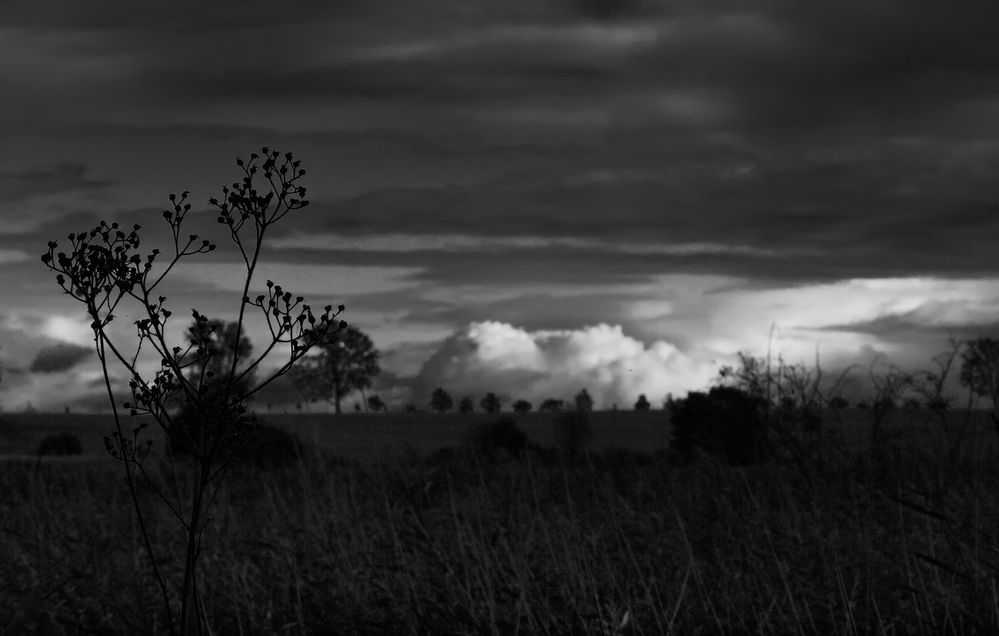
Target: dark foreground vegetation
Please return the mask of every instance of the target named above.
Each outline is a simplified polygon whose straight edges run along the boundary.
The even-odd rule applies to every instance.
[[[585,450],[586,436],[567,423],[555,446],[538,446],[528,426],[480,425],[464,444],[434,453],[360,462],[323,456],[308,444],[299,459],[270,470],[235,465],[219,491],[203,545],[202,598],[214,633],[506,634],[511,633],[686,634],[709,633],[995,633],[999,628],[999,463],[991,429],[982,423],[964,423],[927,418],[919,434],[902,427],[849,436],[833,421],[818,431],[779,438],[765,461],[733,467],[722,457],[694,451],[688,464],[673,451]],[[31,462],[0,462],[0,624],[10,633],[163,633],[165,616],[119,470],[110,462]],[[166,576],[181,576],[185,534],[149,495],[150,532]],[[185,472],[161,470],[158,479]]]

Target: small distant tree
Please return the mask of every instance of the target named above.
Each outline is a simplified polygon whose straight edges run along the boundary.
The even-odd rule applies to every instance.
[[[487,413],[491,414],[499,412],[501,409],[501,402],[499,396],[492,392],[488,392],[482,399],[480,402],[480,408]]]
[[[637,411],[646,411],[650,410],[651,406],[645,394],[640,394],[640,395],[633,408]]]
[[[593,399],[584,387],[575,397],[576,410],[583,412],[592,412],[593,408]]]
[[[459,402],[458,409],[459,413],[464,414],[469,414],[474,412],[475,408],[474,403],[474,399],[470,396],[463,396]]]
[[[454,403],[452,397],[446,390],[441,387],[435,389],[431,397],[430,406],[433,411],[439,413],[443,413],[452,410]]]
[[[834,410],[841,410],[845,409],[849,407],[849,401],[845,398],[841,396],[836,396],[831,398],[829,402],[829,407]]]
[[[907,410],[919,410],[921,406],[919,400],[913,397],[909,397],[904,400],[903,404],[903,408]]]
[[[512,406],[515,413],[520,414],[526,414],[532,410],[533,406],[530,402],[524,399],[518,399]]]
[[[405,413],[410,414],[414,414],[419,412],[418,408],[415,404],[411,403],[407,403],[404,408]]]
[[[380,372],[379,360],[380,354],[369,337],[352,324],[345,329],[329,334],[318,347],[320,354],[302,359],[291,371],[293,379],[311,399],[325,399],[334,405],[336,414],[341,414],[341,400],[353,391],[363,391],[371,386],[373,380]]]
[[[539,412],[549,412],[553,413],[561,411],[564,407],[564,400],[551,398],[548,398],[543,401],[539,408]]]
[[[377,395],[372,395],[367,398],[367,405],[370,411],[377,413],[383,412],[387,410],[387,406],[383,400]]]

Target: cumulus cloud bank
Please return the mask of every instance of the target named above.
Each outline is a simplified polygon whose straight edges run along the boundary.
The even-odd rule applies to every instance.
[[[678,394],[704,387],[717,372],[717,366],[709,362],[695,360],[669,343],[660,340],[649,345],[624,334],[620,326],[600,324],[575,330],[545,330],[529,332],[506,323],[488,321],[471,323],[445,340],[437,351],[421,369],[414,384],[415,400],[427,399],[434,388],[440,386],[457,395],[480,395],[487,391],[538,401],[550,397],[568,399],[584,387],[593,397],[597,408],[608,408],[613,404],[628,408],[642,392],[654,403],[660,402],[668,392]]]

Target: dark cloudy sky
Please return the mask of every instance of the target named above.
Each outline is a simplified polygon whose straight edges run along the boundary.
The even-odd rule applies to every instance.
[[[989,333],[999,310],[996,245],[999,232],[999,40],[991,2],[547,0],[343,0],[336,2],[4,2],[0,8],[0,346],[7,372],[0,393],[6,408],[86,399],[96,370],[93,357],[65,356],[66,371],[31,372],[62,343],[88,345],[86,321],[37,260],[47,241],[107,219],[146,225],[150,242],[163,238],[159,216],[169,192],[187,191],[208,219],[206,200],[237,175],[233,159],[265,145],[294,152],[306,169],[311,206],[275,230],[262,273],[321,303],[347,304],[345,318],[372,335],[398,385],[385,393],[406,400],[404,387],[450,386],[455,393],[496,389],[520,397],[568,396],[584,385],[604,404],[701,386],[739,350],[762,354],[773,323],[778,325],[775,347],[788,355],[864,361],[879,351],[898,361],[924,361],[945,347],[947,337]],[[184,320],[194,305],[211,316],[232,317],[238,297],[238,256],[230,249],[179,269],[170,302]]]

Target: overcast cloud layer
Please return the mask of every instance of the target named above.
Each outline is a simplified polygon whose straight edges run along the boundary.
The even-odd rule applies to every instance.
[[[272,3],[64,2],[0,5],[0,219],[0,292],[7,335],[0,353],[9,368],[24,369],[55,339],[86,345],[86,323],[37,262],[46,242],[105,218],[142,224],[151,242],[165,237],[158,214],[169,192],[191,190],[200,230],[212,226],[204,201],[237,176],[232,160],[263,145],[294,151],[307,169],[311,206],[275,232],[264,275],[293,281],[317,304],[346,303],[347,318],[372,335],[396,374],[432,384],[431,370],[449,382],[463,366],[439,361],[460,342],[490,340],[499,325],[545,352],[557,332],[584,339],[608,329],[619,357],[596,369],[569,355],[539,361],[533,371],[588,381],[591,393],[625,399],[601,373],[638,356],[652,367],[634,383],[657,395],[703,384],[703,368],[729,361],[736,350],[761,350],[773,323],[779,323],[788,349],[844,358],[880,351],[922,361],[946,345],[946,337],[983,334],[995,327],[999,185],[999,52],[992,3],[818,1],[488,0],[477,2],[376,0],[312,3],[294,12]],[[237,254],[226,248],[181,270],[170,299],[181,317],[194,305],[209,315],[232,316],[238,296]],[[45,401],[55,382],[83,381],[94,360],[31,380],[35,396],[7,376],[0,388],[0,401]]]

